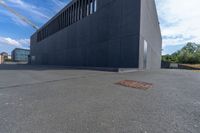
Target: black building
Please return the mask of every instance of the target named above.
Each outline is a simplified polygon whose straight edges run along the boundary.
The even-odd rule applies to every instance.
[[[72,0],[69,4],[48,22],[31,37],[31,64],[58,65],[63,65],[77,67],[93,67],[116,68],[160,68],[161,62],[161,48],[162,42],[160,29],[154,0]]]

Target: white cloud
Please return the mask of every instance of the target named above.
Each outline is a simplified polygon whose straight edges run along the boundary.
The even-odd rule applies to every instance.
[[[27,26],[27,24],[23,21],[13,14],[5,10],[0,10],[0,13],[6,15],[4,16],[8,16],[12,21],[9,22],[14,22],[15,24],[20,25]],[[1,19],[3,20],[0,20],[1,21],[5,21],[5,18]]]
[[[64,8],[71,0],[51,0],[52,3],[54,8],[54,13],[56,13],[60,11],[60,9]]]
[[[8,45],[18,47],[25,47],[30,45],[30,40],[28,39],[15,39],[8,37],[4,37],[0,36],[0,44],[4,45]]]
[[[41,12],[42,9],[40,8],[25,2],[21,0],[6,0],[9,2],[13,4],[15,5],[13,6],[26,10],[28,12],[30,12],[35,15],[45,19],[49,19],[49,16],[46,15],[42,13]]]
[[[53,0],[51,1],[59,7],[60,8],[62,8],[67,4],[59,0]]]
[[[49,16],[44,14],[44,13],[48,14],[49,12],[48,13],[47,9],[42,9],[44,8],[38,7],[36,6],[23,1],[24,0],[3,0],[5,1],[0,0],[0,2],[2,2],[6,4],[10,7],[14,9],[18,8],[22,13],[23,16],[25,13],[26,17],[28,15],[30,16],[27,17],[28,19],[37,20],[36,22],[41,22],[43,23],[50,19],[50,17]],[[6,10],[0,10],[1,13],[11,18],[11,20],[17,24],[25,26],[27,26],[27,24],[23,21],[17,17],[13,14]],[[20,12],[19,14],[21,14]]]
[[[20,43],[17,41],[8,37],[3,38],[5,37],[1,37],[0,40],[1,43],[14,46],[20,46]]]
[[[157,0],[157,4],[159,16],[161,23],[162,35],[164,36],[163,41],[163,47],[165,47],[171,45],[176,45],[185,44],[188,42],[195,42],[199,43],[200,41],[200,30],[199,26],[200,22],[200,7],[199,9],[200,1],[198,0]]]
[[[19,39],[18,42],[23,45],[29,45],[30,43],[30,39]]]
[[[0,2],[7,4],[8,6],[12,8],[18,12],[23,16],[24,16],[29,19],[35,23],[43,24],[44,23],[48,21],[51,17],[54,14],[64,7],[67,3],[71,1],[72,0],[51,0],[52,6],[53,4],[53,10],[51,6],[50,8],[45,7],[45,4],[43,7],[37,6],[35,4],[28,2],[24,0],[0,0]],[[12,21],[13,22],[19,25],[26,26],[28,25],[23,21],[11,13],[3,9],[4,10],[0,10],[0,14],[1,13],[9,17]]]

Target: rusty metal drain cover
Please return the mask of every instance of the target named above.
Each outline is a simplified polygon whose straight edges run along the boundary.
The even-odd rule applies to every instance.
[[[131,80],[122,80],[124,81],[120,81],[115,84],[119,85],[132,88],[146,90],[153,87],[153,84],[144,82],[137,81]]]

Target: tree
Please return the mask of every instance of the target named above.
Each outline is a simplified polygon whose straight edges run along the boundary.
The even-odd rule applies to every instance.
[[[185,46],[180,50],[176,52],[171,55],[166,55],[162,57],[162,61],[169,62],[179,63],[192,64],[196,64],[200,63],[200,44],[192,43],[190,42],[185,45],[187,46]]]

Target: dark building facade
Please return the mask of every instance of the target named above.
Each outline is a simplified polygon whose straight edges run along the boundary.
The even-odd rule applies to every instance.
[[[12,55],[10,56],[12,56],[12,60],[16,62],[28,62],[28,58],[30,54],[30,50],[26,49],[17,48],[12,51]]]
[[[74,67],[92,67],[115,68],[137,68],[141,69],[152,68],[160,68],[161,62],[161,49],[162,41],[156,8],[154,0],[72,0],[69,4],[56,15],[35,33],[31,37],[31,64],[56,65],[64,65]]]

